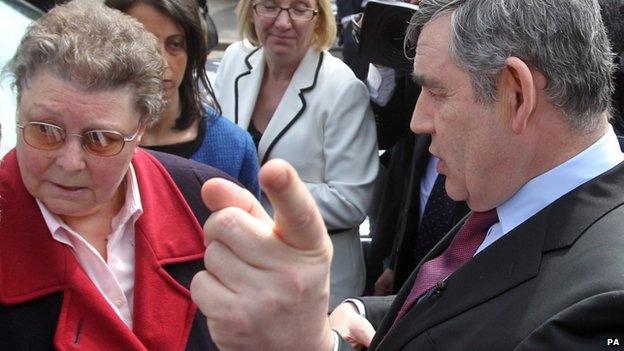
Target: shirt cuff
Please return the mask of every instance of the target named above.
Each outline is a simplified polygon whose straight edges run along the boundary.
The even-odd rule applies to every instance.
[[[337,331],[336,330],[332,330],[332,332],[334,339],[334,347],[333,345],[332,351],[338,351],[339,349],[340,341],[340,337]]]
[[[365,318],[366,318],[366,310],[364,305],[362,301],[358,299],[352,298],[348,298],[350,299],[346,299],[341,303],[349,302],[347,303],[352,303],[356,308],[358,312],[359,315]]]

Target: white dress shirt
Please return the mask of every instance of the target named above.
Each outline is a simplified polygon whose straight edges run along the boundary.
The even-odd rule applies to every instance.
[[[132,329],[132,320],[135,262],[135,222],[143,213],[137,179],[131,164],[126,177],[126,188],[125,203],[117,215],[112,219],[111,224],[113,231],[107,238],[107,263],[94,247],[90,244],[77,232],[64,223],[62,219],[48,210],[44,204],[37,199],[37,203],[39,207],[53,239],[68,246],[74,254],[78,262],[85,272],[113,309],[128,327]]]
[[[366,82],[368,87],[371,101],[377,105],[382,107],[386,105],[392,97],[396,85],[394,69],[386,67],[369,64],[369,68]]]
[[[490,228],[483,242],[477,250],[475,255],[480,252],[537,213],[572,190],[612,168],[624,160],[624,155],[621,151],[617,138],[610,124],[608,130],[599,140],[577,155],[556,167],[532,179],[519,189],[513,196],[497,207],[499,221]]]

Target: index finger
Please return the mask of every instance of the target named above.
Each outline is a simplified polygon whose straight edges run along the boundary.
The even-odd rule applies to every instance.
[[[272,220],[255,197],[248,191],[232,182],[221,178],[212,178],[205,182],[201,191],[202,198],[207,207],[213,212],[221,210],[228,207],[237,207],[249,213],[253,216],[267,223],[271,223]]]
[[[275,231],[287,245],[302,250],[310,250],[323,249],[329,245],[329,238],[322,218],[311,195],[305,185],[300,179],[293,167],[283,160],[275,159],[265,163],[260,172],[260,183],[271,203],[275,213]]]

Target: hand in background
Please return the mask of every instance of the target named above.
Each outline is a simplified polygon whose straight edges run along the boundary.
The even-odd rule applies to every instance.
[[[344,340],[348,342],[353,348],[359,349],[363,347],[369,347],[371,341],[375,333],[374,329],[370,322],[360,315],[353,304],[349,302],[345,302],[336,307],[329,317],[331,328],[338,332]]]
[[[390,295],[392,292],[392,288],[394,283],[395,271],[387,267],[377,280],[374,285],[374,296],[381,296]]]
[[[204,262],[206,269],[195,276],[191,285],[192,297],[206,317],[212,338],[221,350],[331,350],[334,342],[327,315],[329,292],[329,270],[332,253],[331,243],[313,199],[291,166],[282,160],[271,160],[262,167],[259,176],[260,183],[275,209],[275,222],[270,218],[251,194],[233,183],[220,179],[206,181],[202,189],[202,198],[213,213],[204,226],[206,248]]]

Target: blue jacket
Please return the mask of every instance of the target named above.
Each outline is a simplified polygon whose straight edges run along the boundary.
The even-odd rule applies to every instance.
[[[191,157],[191,159],[206,164],[223,171],[230,175],[236,179],[255,196],[259,197],[258,171],[259,169],[257,153],[253,142],[248,132],[245,131],[230,121],[225,118],[210,107],[206,107],[206,117],[203,122],[206,129],[204,140],[201,146]]]

